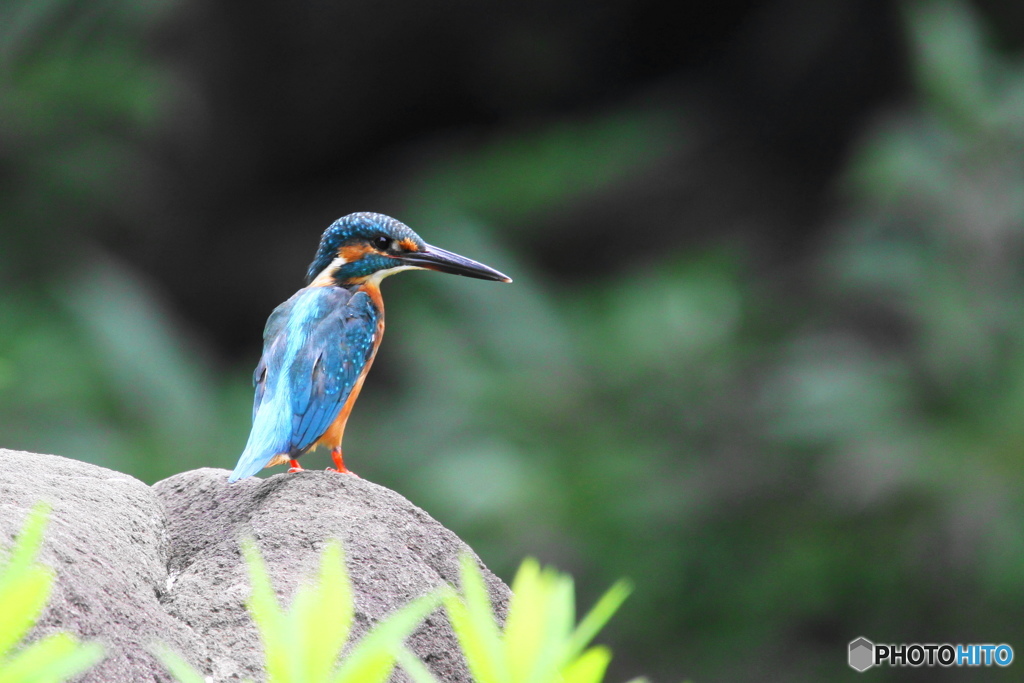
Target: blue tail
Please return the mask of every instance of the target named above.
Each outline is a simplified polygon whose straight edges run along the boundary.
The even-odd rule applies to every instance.
[[[275,401],[267,401],[262,404],[254,417],[252,429],[246,446],[228,480],[229,484],[256,474],[262,469],[278,454],[289,453],[290,413],[278,410]]]
[[[228,483],[233,483],[241,479],[255,475],[268,464],[275,454],[263,455],[252,452],[247,448],[240,457],[239,461],[228,479]]]

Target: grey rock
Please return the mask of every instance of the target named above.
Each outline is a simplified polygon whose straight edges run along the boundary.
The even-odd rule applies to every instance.
[[[215,681],[262,680],[262,645],[244,604],[250,588],[238,541],[246,536],[256,540],[281,601],[287,606],[298,584],[317,569],[323,544],[336,537],[342,541],[357,608],[352,637],[358,637],[390,612],[446,582],[458,584],[459,554],[472,552],[455,535],[397,493],[353,476],[313,471],[226,484],[228,470],[202,469],[178,474],[149,487],[130,476],[70,459],[0,450],[5,467],[0,470],[0,542],[9,543],[31,506],[43,499],[54,507],[41,559],[56,570],[58,578],[53,597],[32,637],[64,629],[107,645],[108,657],[81,681],[165,681],[171,679],[147,651],[153,642],[164,642]],[[416,630],[407,643],[442,681],[471,680],[443,610],[436,611]],[[502,619],[511,593],[503,583],[484,568],[493,603]],[[404,673],[397,670],[393,680],[406,681]]]
[[[33,506],[41,500],[53,507],[39,560],[56,571],[58,577],[48,606],[30,638],[68,629],[84,640],[103,642],[109,655],[81,680],[90,681],[172,681],[147,650],[158,638],[180,652],[193,652],[202,645],[194,632],[164,609],[157,595],[166,582],[169,539],[164,511],[152,490],[141,481],[109,469],[57,456],[0,450],[0,542],[7,548]]]
[[[457,537],[399,494],[354,476],[314,471],[227,483],[228,470],[202,469],[178,474],[153,486],[166,507],[171,541],[169,588],[165,604],[170,614],[191,626],[210,647],[207,660],[193,662],[209,671],[217,681],[259,676],[262,653],[258,635],[242,604],[249,591],[246,571],[238,553],[241,537],[255,538],[280,597],[287,604],[302,578],[315,573],[323,545],[332,538],[341,539],[357,605],[353,636],[358,636],[390,612],[446,582],[458,584],[460,553],[471,552]],[[435,612],[408,640],[411,647],[443,681],[470,681],[443,610]],[[492,599],[503,615],[510,595],[507,587],[485,569]],[[400,671],[395,679],[405,680]]]

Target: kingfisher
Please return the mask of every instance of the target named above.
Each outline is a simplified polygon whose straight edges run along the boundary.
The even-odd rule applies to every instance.
[[[265,326],[263,353],[253,375],[255,393],[251,433],[228,482],[250,477],[263,468],[289,462],[289,473],[303,470],[297,458],[320,445],[330,447],[334,467],[327,470],[347,474],[342,451],[342,439],[347,421],[380,345],[384,330],[384,306],[380,288],[381,280],[403,270],[424,269],[507,283],[512,279],[488,266],[428,244],[404,223],[381,213],[359,212],[342,217],[326,228],[306,277],[307,285],[273,310]]]

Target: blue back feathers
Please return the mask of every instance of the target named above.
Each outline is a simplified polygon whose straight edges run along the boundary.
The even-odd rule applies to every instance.
[[[313,445],[332,424],[373,355],[380,313],[366,292],[340,287],[309,287],[301,290],[275,309],[268,320],[264,333],[264,352],[254,374],[255,394],[252,428],[248,442],[229,481],[233,482],[255,474],[280,453],[295,458]]]

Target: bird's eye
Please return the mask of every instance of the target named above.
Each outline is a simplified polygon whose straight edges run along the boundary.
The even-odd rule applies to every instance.
[[[393,247],[394,243],[391,239],[383,235],[381,235],[374,238],[373,244],[378,250],[382,251],[386,251]]]

